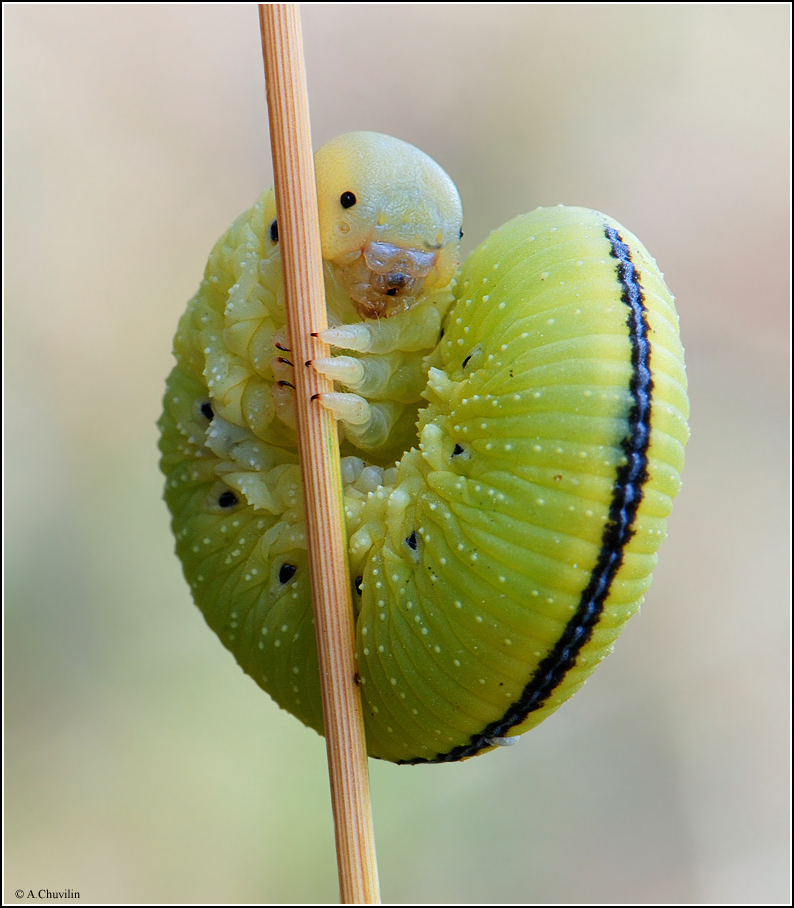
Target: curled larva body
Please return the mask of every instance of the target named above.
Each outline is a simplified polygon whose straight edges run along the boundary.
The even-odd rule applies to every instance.
[[[491,235],[465,262],[428,379],[429,406],[420,414],[418,450],[410,451],[399,464],[394,488],[406,490],[397,506],[386,509],[387,534],[368,554],[363,572],[359,661],[366,705],[380,720],[367,726],[370,746],[400,762],[444,761],[465,758],[535,726],[573,694],[605,656],[646,592],[679,481],[688,434],[686,380],[674,303],[655,265],[637,239],[597,211],[558,207],[519,217]]]
[[[351,134],[318,151],[317,166],[330,336],[345,354],[319,365],[349,390],[325,404],[347,413],[343,444],[345,511],[357,616],[358,661],[370,755],[402,763],[459,760],[499,745],[537,724],[574,692],[606,654],[645,592],[680,476],[687,433],[686,381],[673,301],[654,263],[636,239],[598,212],[561,207],[533,212],[502,227],[473,253],[453,283],[461,214],[456,192],[443,171],[410,145],[370,134]],[[233,224],[212,252],[201,287],[181,320],[161,418],[161,462],[179,555],[197,605],[244,670],[286,709],[320,732],[322,723],[298,462],[291,403],[274,199],[271,190]],[[413,199],[394,187],[419,186]],[[422,176],[407,182],[400,168]]]

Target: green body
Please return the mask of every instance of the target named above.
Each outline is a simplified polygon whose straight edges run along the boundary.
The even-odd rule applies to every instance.
[[[607,653],[648,588],[682,470],[688,411],[683,355],[674,303],[655,264],[636,239],[597,211],[558,207],[519,217],[491,235],[469,258],[451,289],[435,292],[405,311],[370,324],[377,352],[347,355],[384,361],[386,380],[358,392],[390,414],[388,437],[368,446],[366,437],[343,441],[346,519],[357,616],[357,645],[369,754],[398,763],[465,759],[539,723],[577,690]],[[275,212],[272,190],[233,224],[210,255],[204,281],[180,323],[160,424],[162,463],[177,550],[197,605],[242,668],[284,708],[321,733],[322,719],[296,438],[273,402],[273,340],[284,324],[278,244],[269,235]],[[637,343],[627,318],[626,267],[639,289],[649,377],[638,392]],[[332,324],[360,321],[329,277],[328,294]],[[615,534],[616,496],[635,497],[618,538]],[[647,398],[649,438],[637,442],[638,400]],[[645,460],[625,484],[626,461],[641,456]],[[583,604],[599,575],[602,589]]]

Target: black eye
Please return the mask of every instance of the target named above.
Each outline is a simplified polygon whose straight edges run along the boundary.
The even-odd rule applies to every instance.
[[[270,238],[273,243],[278,243],[278,231],[277,220],[274,219],[270,226]]]
[[[283,563],[279,570],[279,582],[283,585],[289,582],[296,572],[297,571],[297,567],[288,563]]]
[[[355,205],[357,201],[355,194],[349,191],[344,191],[340,197],[340,202],[343,208],[347,209]]]
[[[461,227],[459,234],[459,238],[461,238],[464,236],[464,232],[462,228]]]
[[[213,418],[213,411],[210,402],[205,402],[200,405],[200,410],[203,416],[207,419],[211,421]]]

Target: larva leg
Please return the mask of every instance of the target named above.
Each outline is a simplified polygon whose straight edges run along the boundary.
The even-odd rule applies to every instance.
[[[274,333],[273,338],[273,343],[276,348],[283,353],[290,353],[289,342],[286,326],[283,326]]]
[[[317,337],[330,346],[360,352],[368,352],[372,346],[372,335],[367,324],[346,324],[328,328],[318,333]]]
[[[271,395],[274,403],[275,413],[279,420],[292,429],[296,429],[296,420],[294,400],[294,366],[289,357],[290,352],[288,348],[286,326],[277,331],[273,338],[273,342],[277,352],[271,361],[271,367],[275,381],[271,389]]]
[[[450,294],[436,301],[427,300],[386,319],[368,319],[356,324],[344,324],[328,328],[318,334],[319,338],[330,346],[362,353],[383,354],[399,350],[407,352],[432,349],[437,342],[440,332],[442,314],[451,298]]]
[[[326,392],[318,395],[318,400],[324,408],[350,428],[366,426],[372,422],[372,408],[366,399],[357,394],[338,392]]]
[[[319,402],[343,423],[348,438],[361,448],[372,449],[386,444],[393,427],[402,414],[406,404],[417,405],[427,381],[426,355],[437,342],[440,335],[440,307],[431,301],[426,301],[387,319],[367,319],[358,324],[347,324],[330,328],[320,334],[320,338],[331,345],[360,356],[343,354],[314,360],[308,365],[321,374],[344,386],[345,390],[320,395]]]
[[[311,361],[310,365],[319,373],[332,380],[338,382],[355,391],[359,389],[365,378],[365,368],[361,361],[353,357],[341,355],[336,357],[326,358],[318,358]]]
[[[369,400],[396,400],[406,402],[419,400],[427,383],[427,367],[423,356],[401,351],[395,351],[387,354],[352,356],[341,355],[336,357],[314,359],[310,364],[316,371],[341,384],[344,388]]]
[[[386,396],[410,401],[417,400],[426,380],[425,371],[420,358],[399,353],[368,357],[361,360],[348,356],[342,356],[315,360],[307,365],[347,387],[362,391],[362,394],[340,391],[326,392],[318,395],[319,403],[333,414],[342,424],[346,436],[358,446],[366,450],[382,447],[387,441],[394,424],[402,414],[404,407],[387,401],[372,401],[367,398]],[[276,416],[293,430],[296,422],[294,402],[294,365],[289,358],[285,333],[284,329],[275,335],[274,344],[278,353],[270,362],[275,382],[271,390]]]
[[[388,442],[393,429],[406,409],[403,405],[392,401],[370,402],[359,395],[340,392],[329,392],[318,395],[318,402],[333,414],[343,427],[345,436],[363,451],[373,451],[383,448]]]
[[[338,391],[320,393],[317,400],[342,424],[346,436],[358,446],[366,450],[382,447],[387,442],[392,428],[404,409],[389,402],[371,402],[360,394]],[[293,429],[297,428],[294,400],[294,364],[284,355],[278,355],[271,361],[271,367],[276,380],[271,389],[275,412],[280,421]],[[359,386],[364,385],[367,371],[361,363],[351,357],[338,357],[320,361],[323,365],[317,371],[336,376],[336,380],[356,384],[355,379],[360,376]],[[374,371],[376,384],[378,372],[383,370],[384,363],[380,363],[376,360],[369,372]],[[282,354],[288,352],[279,346]],[[317,369],[317,362],[311,364]]]
[[[347,389],[319,395],[320,403],[344,424],[346,436],[356,445],[368,450],[385,445],[394,426],[409,403],[415,407],[428,380],[424,354],[437,342],[440,331],[440,315],[434,304],[425,303],[385,320],[367,320],[359,324],[338,326],[322,333],[321,338],[360,356],[345,354],[313,360],[309,366]]]
[[[280,421],[290,428],[296,430],[296,420],[294,398],[294,389],[285,382],[278,382],[271,387],[271,395],[274,405],[276,415]]]

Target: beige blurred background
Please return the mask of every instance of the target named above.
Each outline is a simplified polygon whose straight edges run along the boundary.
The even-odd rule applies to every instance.
[[[466,208],[466,251],[515,214],[558,202],[603,209],[641,237],[661,266],[678,301],[691,385],[692,435],[684,481],[651,592],[607,663],[567,706],[515,747],[458,765],[404,768],[371,762],[383,900],[394,903],[789,902],[789,206],[790,12],[788,6],[315,5],[303,9],[315,146],[344,131],[363,128],[395,134],[432,154],[456,181]],[[241,673],[194,608],[174,554],[158,473],[155,429],[176,321],[198,284],[211,243],[272,179],[255,6],[6,6],[4,12],[6,111],[5,231],[6,577],[5,902],[19,889],[77,890],[83,903],[335,902],[337,893],[323,741],[279,709]]]

